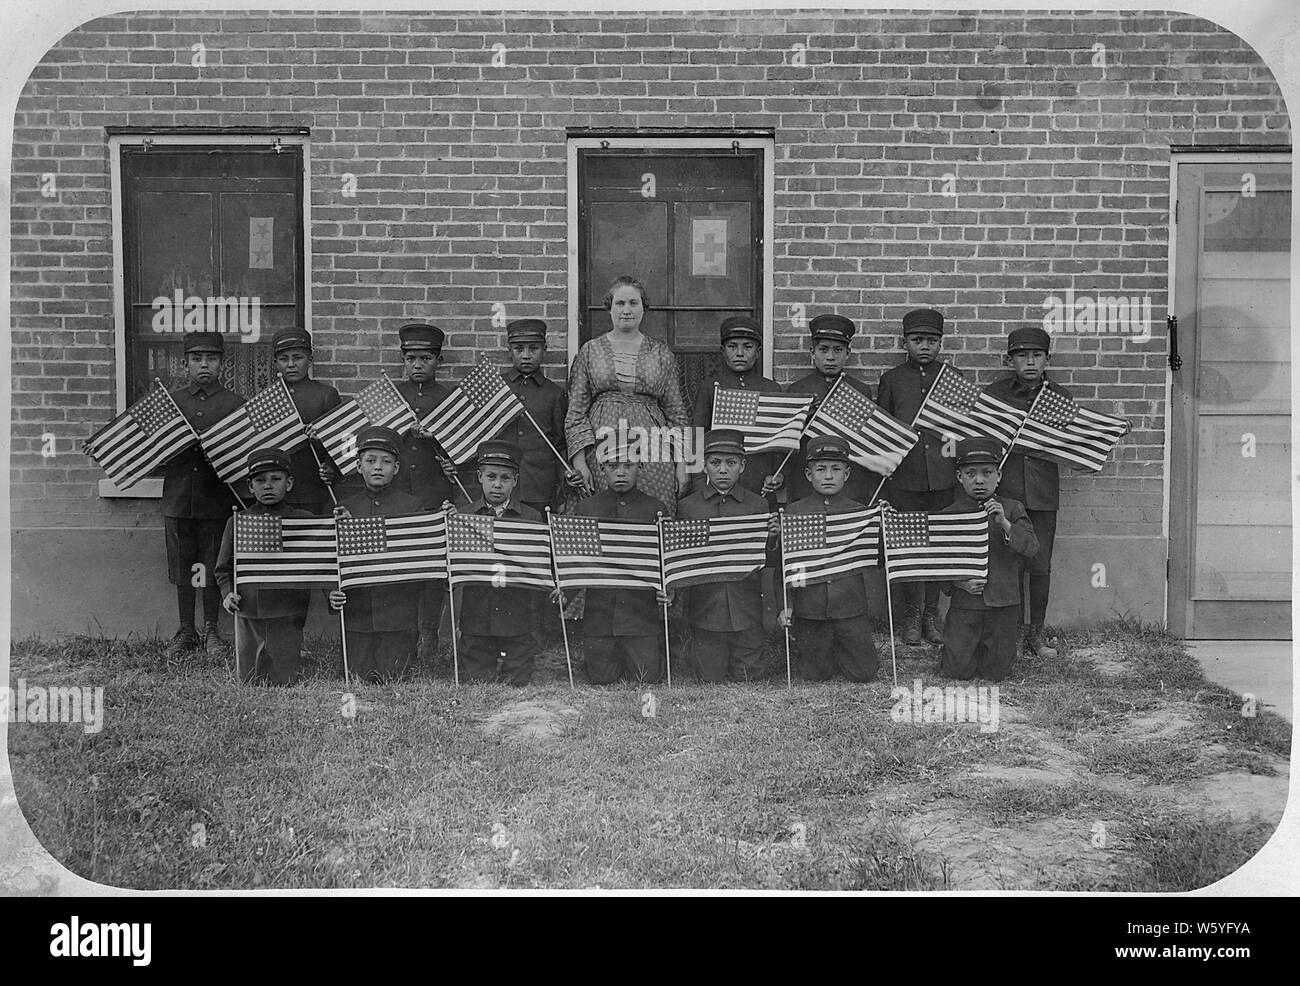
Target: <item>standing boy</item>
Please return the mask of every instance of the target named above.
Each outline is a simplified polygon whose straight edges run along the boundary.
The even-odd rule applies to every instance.
[[[1002,447],[994,438],[965,438],[957,444],[957,476],[962,487],[944,513],[971,512],[983,508],[989,516],[989,551],[987,579],[965,579],[951,583],[952,600],[945,623],[940,673],[958,679],[979,677],[998,682],[1009,672],[1015,657],[1020,616],[1020,582],[1025,559],[1034,557],[1039,547],[1032,524],[1021,502],[998,494]]]
[[[435,372],[443,360],[442,353],[445,335],[439,327],[425,323],[409,323],[399,328],[400,348],[406,375],[395,387],[412,409],[418,419],[422,419],[450,395],[450,388],[435,382]],[[445,501],[455,501],[459,496],[455,467],[444,455],[432,435],[420,429],[412,429],[401,440],[401,469],[396,486],[415,498],[421,511],[439,511]],[[419,634],[418,657],[421,664],[430,667],[434,663],[446,593],[446,585],[439,581],[419,583]]]
[[[881,375],[877,402],[883,410],[907,424],[913,421],[944,365],[938,359],[943,340],[944,318],[938,310],[917,308],[903,316],[903,345],[906,355],[904,362]],[[887,481],[886,488],[888,502],[900,511],[938,512],[952,503],[955,483],[953,457],[943,455],[945,440],[922,430],[919,440]],[[936,645],[942,643],[943,635],[938,615],[940,582],[904,582],[900,584],[905,605],[901,631],[903,643],[917,646],[923,641]]]
[[[397,677],[406,671],[415,655],[418,613],[417,596],[408,583],[330,591],[329,599],[332,609],[345,609],[347,653],[351,672],[364,681]],[[393,482],[401,470],[401,437],[390,428],[374,426],[362,429],[357,436],[358,471],[365,489],[347,498],[334,509],[335,517],[386,517],[416,514],[425,509],[415,497],[397,488]]]
[[[464,676],[467,681],[493,681],[498,679],[498,659],[502,660],[499,678],[514,686],[525,686],[531,681],[539,646],[535,631],[539,616],[539,590],[522,587],[468,584],[461,591],[460,622]],[[537,511],[514,498],[520,481],[522,453],[518,445],[503,441],[484,441],[477,451],[477,479],[483,495],[465,508],[467,513],[503,518],[542,522],[543,518]]]
[[[1024,630],[1022,644],[1027,656],[1055,657],[1056,651],[1044,641],[1043,628],[1049,599],[1051,566],[1059,504],[1059,468],[1058,463],[1012,452],[1002,467],[1000,488],[1003,495],[1023,502],[1033,526],[1040,549],[1025,567],[1029,583],[1028,600],[1028,625]],[[1067,398],[1072,397],[1067,390],[1046,377],[1046,369],[1050,359],[1050,336],[1039,327],[1023,327],[1010,331],[1004,361],[1014,372],[990,384],[985,390],[989,395],[1018,409],[1027,411],[1043,386]]]
[[[762,354],[762,327],[759,321],[748,315],[736,315],[724,319],[720,327],[722,366],[714,376],[698,388],[693,413],[693,425],[699,434],[711,429],[716,389],[780,393],[780,385],[760,373],[758,364]],[[780,460],[776,452],[761,452],[747,456],[747,466],[741,474],[740,485],[744,488],[766,496],[782,486],[785,478],[775,473]],[[695,480],[694,488],[698,491],[707,482],[701,473]]]
[[[789,606],[780,613],[779,623],[792,629],[797,648],[800,671],[804,678],[816,681],[828,680],[838,668],[849,681],[862,682],[874,680],[878,666],[869,613],[865,571],[859,570],[832,580],[789,590]],[[786,508],[786,514],[841,514],[863,509],[865,505],[844,494],[853,469],[847,442],[834,436],[814,438],[808,442],[805,478],[814,492]]]
[[[763,648],[764,644],[761,568],[740,580],[685,587],[684,607],[692,635],[690,654],[699,676],[707,682],[756,680],[764,676]],[[704,440],[704,485],[678,503],[678,519],[704,519],[769,513],[767,499],[741,484],[747,469],[743,432],[719,428],[708,432]]]
[[[222,482],[197,443],[174,457],[164,466],[161,508],[164,521],[169,581],[176,587],[179,627],[167,648],[167,656],[172,659],[202,645],[213,657],[224,657],[225,647],[216,627],[222,597],[214,574],[222,535],[236,500],[229,486]],[[224,339],[219,333],[186,333],[183,350],[188,383],[170,394],[195,431],[201,432],[245,403],[243,397],[226,389],[218,380],[224,357]],[[195,628],[196,587],[201,591],[204,625],[202,640]]]
[[[623,677],[646,684],[658,683],[664,674],[664,640],[661,608],[664,596],[650,589],[613,589],[587,588],[585,592],[584,649],[587,673],[591,684],[609,684]],[[607,488],[577,503],[574,515],[619,520],[629,520],[655,523],[659,514],[670,515],[665,503],[637,489],[638,463],[628,455],[628,450],[611,442],[598,445],[597,457]]]
[[[327,412],[339,406],[340,396],[335,388],[312,378],[310,374],[314,363],[311,334],[304,327],[278,330],[271,338],[277,369],[304,424],[309,425]],[[329,489],[340,477],[330,458],[319,441],[312,439],[291,454],[293,482],[286,496],[286,503],[300,508],[315,516],[329,515],[333,502]]]
[[[298,679],[303,632],[310,601],[310,589],[290,586],[245,586],[241,588],[235,585],[234,530],[236,521],[233,517],[227,520],[216,567],[216,576],[226,610],[235,615],[236,652],[241,679],[248,682],[268,680],[274,685],[291,685]],[[255,502],[243,514],[295,518],[312,517],[308,511],[289,505],[287,497],[295,485],[290,456],[280,450],[265,448],[250,453],[248,460],[248,486]]]
[[[839,379],[843,378],[842,386],[850,386],[871,400],[869,385],[845,370],[851,358],[851,341],[856,331],[854,323],[846,317],[834,313],[815,316],[809,323],[813,371],[791,383],[786,389],[787,394],[812,395],[814,412]],[[790,500],[797,500],[809,496],[814,490],[805,477],[806,449],[804,456],[797,453],[790,460]],[[860,468],[855,470],[843,495],[865,502],[871,495],[879,478]]]

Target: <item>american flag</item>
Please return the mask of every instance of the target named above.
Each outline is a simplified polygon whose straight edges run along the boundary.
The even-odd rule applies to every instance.
[[[197,440],[196,433],[186,420],[168,391],[159,382],[152,391],[94,435],[84,444],[84,450],[96,460],[117,487],[124,490],[133,486],[155,469]]]
[[[334,518],[286,518],[275,515],[244,512],[234,515],[234,551],[236,584],[301,585],[319,583],[338,584]]]
[[[739,581],[763,567],[766,559],[769,513],[742,516],[664,521],[662,550],[665,587]]]
[[[802,429],[812,402],[812,396],[727,389],[717,389],[711,423],[712,428],[734,428],[743,432],[745,453],[750,454],[780,449],[794,449],[798,447]]]
[[[431,432],[448,457],[457,463],[463,463],[473,456],[481,442],[489,439],[524,409],[517,395],[507,386],[498,369],[485,359],[481,359],[447,398],[422,419],[421,426]]]
[[[987,396],[950,366],[944,364],[926,396],[915,420],[915,427],[927,430],[941,436],[953,435],[958,438],[991,437],[1000,442],[1004,449],[1010,446],[1024,413]]]
[[[247,402],[200,434],[200,442],[207,457],[220,478],[227,483],[232,483],[247,476],[247,457],[252,450],[267,447],[289,452],[306,442],[306,433],[302,421],[281,377],[273,384],[254,395]]]
[[[447,579],[447,536],[446,515],[442,511],[408,516],[340,518],[337,522],[337,550],[340,587],[346,590],[354,586],[369,586],[403,582]]]
[[[319,439],[342,474],[348,475],[356,471],[355,436],[363,428],[373,425],[393,428],[402,435],[418,424],[414,413],[393,384],[386,376],[362,389],[353,401],[345,403],[317,419],[312,426],[313,434]]]
[[[546,525],[532,521],[453,512],[447,516],[448,550],[448,567],[451,584],[479,583],[502,587],[548,589],[556,586],[551,564],[550,543]]]
[[[988,578],[989,517],[985,511],[948,513],[902,512],[886,510],[883,517],[883,532],[886,574],[892,581],[942,581],[956,579]]]
[[[653,523],[611,520],[577,516],[552,516],[550,520],[553,551],[557,577],[561,587],[570,588],[587,587],[645,589],[660,589],[661,581],[658,529]]]
[[[881,507],[875,507],[838,514],[782,514],[781,526],[783,574],[786,583],[796,588],[839,578],[856,570],[879,565],[879,544]]]
[[[1101,470],[1115,445],[1130,430],[1126,419],[1086,409],[1044,384],[1033,404],[1016,440],[1014,450],[1023,454],[1058,462],[1068,466],[1096,472]]]
[[[841,381],[815,411],[807,426],[806,434],[809,438],[836,436],[848,441],[851,460],[873,472],[886,476],[892,474],[919,439],[919,435],[908,426],[889,415],[857,390]]]

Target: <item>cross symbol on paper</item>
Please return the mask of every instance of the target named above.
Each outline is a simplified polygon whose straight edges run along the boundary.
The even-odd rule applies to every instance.
[[[714,232],[705,232],[701,237],[700,252],[702,260],[710,267],[719,266],[719,262],[725,255],[725,245]]]

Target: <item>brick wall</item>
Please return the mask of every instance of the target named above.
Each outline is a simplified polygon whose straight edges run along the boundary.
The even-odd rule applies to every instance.
[[[1289,123],[1278,88],[1252,49],[1206,21],[1170,14],[877,15],[762,12],[754,15],[684,16],[136,15],[95,20],[64,38],[33,72],[17,111],[13,185],[13,521],[15,528],[157,526],[155,503],[97,497],[98,469],[74,449],[115,412],[108,125],[310,126],[311,130],[312,302],[320,375],[349,395],[395,361],[393,327],[406,317],[429,317],[449,331],[449,378],[479,350],[499,349],[502,337],[488,323],[493,303],[547,319],[561,343],[567,314],[565,127],[769,127],[775,130],[775,374],[782,383],[807,370],[804,335],[790,325],[791,306],[837,310],[859,321],[858,368],[871,382],[897,358],[897,318],[911,306],[940,306],[956,331],[946,342],[954,361],[983,384],[995,377],[1007,327],[1039,321],[1045,297],[1072,287],[1080,294],[1152,295],[1155,338],[1145,346],[1115,337],[1061,336],[1053,360],[1059,379],[1083,400],[1103,402],[1133,419],[1134,431],[1101,476],[1065,480],[1064,533],[1151,536],[1160,535],[1165,371],[1164,304],[1169,248],[1169,144],[1289,144]],[[58,196],[41,198],[40,175],[56,173]],[[345,172],[359,178],[355,199],[340,194]],[[206,45],[206,67],[191,66],[192,44]],[[56,435],[56,457],[39,454],[44,433]],[[508,46],[504,68],[490,64],[496,43]],[[553,375],[563,377],[563,345],[551,354]],[[955,197],[943,195],[944,176],[955,175]]]

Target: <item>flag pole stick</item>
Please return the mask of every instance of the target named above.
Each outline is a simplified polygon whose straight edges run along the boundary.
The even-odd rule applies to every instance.
[[[891,651],[891,661],[894,685],[897,686],[896,645],[894,634],[894,627],[892,605],[891,581],[888,566],[888,558],[887,537],[885,519],[882,514],[881,521],[881,542],[885,573],[890,647]]]
[[[292,400],[292,396],[288,392],[287,385],[284,380],[283,374],[278,374],[278,378],[286,391],[286,395],[289,399],[305,432],[307,432],[307,424],[303,419],[299,410]],[[311,451],[319,469],[323,469],[323,463],[313,442],[312,436],[308,432],[306,442]],[[337,505],[338,501],[331,484],[325,483],[327,491],[333,504]]]
[[[671,673],[671,650],[668,611],[668,604],[666,600],[662,605],[665,640],[665,668],[668,688],[672,688]],[[663,516],[662,512],[657,512],[656,523],[659,546],[659,559],[662,590],[666,597],[667,589],[664,579],[663,564],[663,547],[662,528]]]
[[[521,400],[521,408],[524,414],[547,445],[567,471],[572,472],[572,467],[564,458],[555,446],[540,427],[527,408],[522,406]]]
[[[776,474],[781,474],[791,458],[798,449],[807,430],[815,418],[820,408],[832,395],[844,377],[842,372],[828,390],[826,394],[816,405],[802,427],[795,447],[789,450],[777,469]]]
[[[238,623],[239,618],[238,611],[233,615],[235,620],[234,635],[234,652],[236,679],[237,687],[242,683],[239,641],[240,635]],[[232,580],[236,594],[238,592],[238,550],[232,550]],[[236,517],[240,509],[232,505],[232,549],[236,548],[237,531],[233,528],[237,525]]]
[[[573,671],[567,629],[565,625],[563,597],[554,550],[554,539],[552,534],[551,564],[557,587],[556,603],[562,631],[570,688],[574,689]],[[551,509],[548,505],[545,509],[548,530],[550,534],[552,515]]]
[[[458,625],[456,614],[456,601],[450,549],[451,545],[450,516],[451,510],[447,514],[448,531],[447,544],[448,598],[447,602],[450,616],[452,635],[453,667],[454,685],[459,688]]]
[[[1011,441],[1004,452],[999,468],[1000,470],[1005,467],[1005,464],[1010,455],[1015,443],[1033,411],[1039,399],[1047,388],[1047,382],[1044,380],[1027,411],[1025,416],[1021,421]]]
[[[875,491],[866,505],[868,508],[873,505],[880,494],[889,476],[883,476]],[[909,425],[912,431],[916,431],[916,422],[929,396],[929,391],[927,393]],[[936,383],[938,378],[936,376]]]
[[[788,606],[788,600],[784,561],[784,510],[780,509],[778,513],[779,523],[779,557],[782,598],[782,613],[784,614]],[[792,690],[792,666],[789,628],[788,623],[784,627],[784,633],[787,679],[787,690]]]
[[[339,614],[341,638],[341,646],[345,679],[345,688],[350,689],[350,672],[346,639],[346,626],[344,608],[339,608]],[[338,518],[334,517],[334,529],[336,546],[335,557],[339,591],[343,591],[340,556],[338,541]]]

